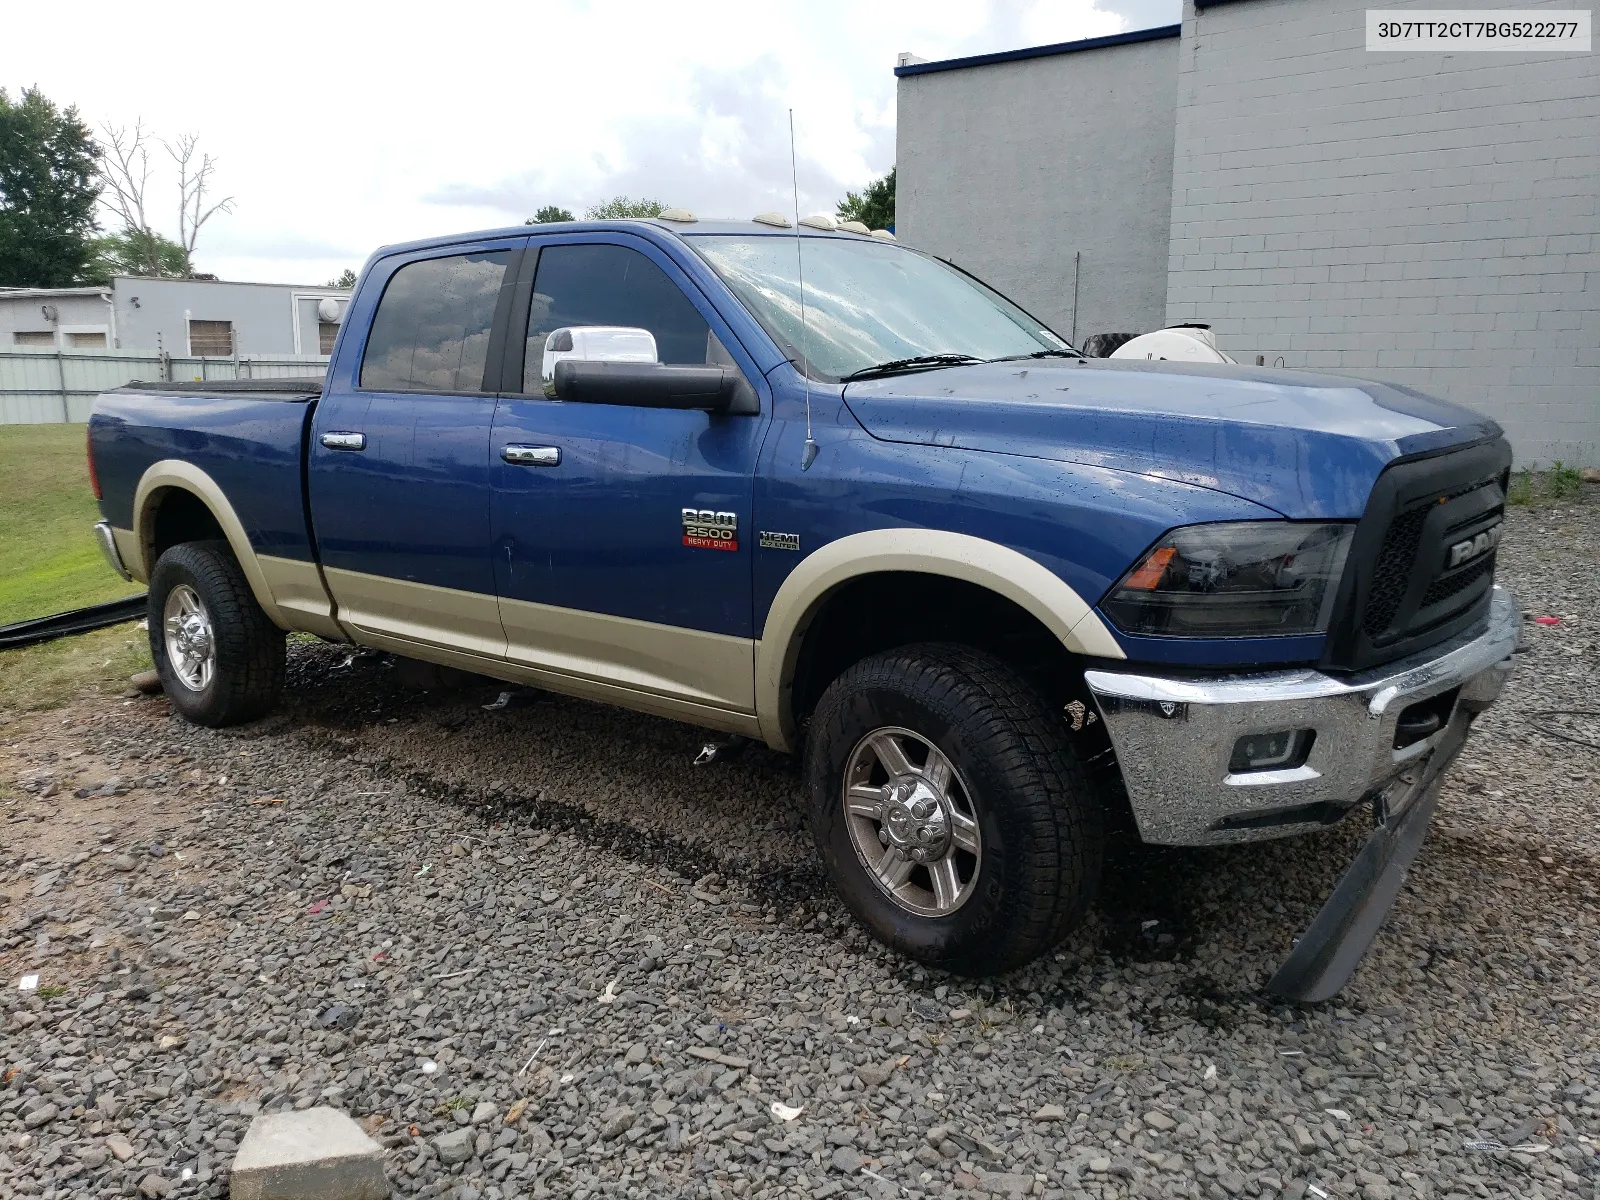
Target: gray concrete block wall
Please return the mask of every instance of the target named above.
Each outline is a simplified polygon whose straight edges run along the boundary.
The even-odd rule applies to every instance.
[[[1363,0],[1246,0],[1196,11],[1187,0],[1179,58],[1166,319],[1211,321],[1222,346],[1244,361],[1261,352],[1270,362],[1378,377],[1462,402],[1500,420],[1523,463],[1600,464],[1600,54],[1368,52]],[[1520,8],[1571,8],[1569,0],[1520,0]],[[1438,7],[1434,0],[1385,0],[1383,8]]]
[[[1142,332],[1161,326],[1167,303],[1167,256],[1178,40],[1166,39],[910,76],[898,79],[897,156],[897,236],[906,243],[948,258],[987,281],[1068,336],[1117,331]],[[1074,312],[1074,254],[1082,251]]]

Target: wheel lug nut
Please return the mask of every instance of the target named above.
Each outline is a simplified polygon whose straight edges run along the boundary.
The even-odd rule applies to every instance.
[[[881,844],[887,845],[889,838],[887,830],[880,827],[878,831],[878,837]]]

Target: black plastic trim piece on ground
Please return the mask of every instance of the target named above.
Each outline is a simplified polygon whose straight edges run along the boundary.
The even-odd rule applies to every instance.
[[[141,619],[146,615],[147,595],[142,593],[134,597],[34,619],[0,627],[0,650],[19,648]]]
[[[1437,803],[1444,769],[1453,761],[1465,741],[1466,725],[1458,716],[1458,725],[1436,748],[1403,808],[1375,829],[1303,935],[1267,985],[1269,994],[1300,1003],[1317,1003],[1337,995],[1350,978],[1382,926],[1426,834]]]

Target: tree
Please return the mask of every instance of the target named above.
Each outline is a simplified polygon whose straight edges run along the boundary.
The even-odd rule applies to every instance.
[[[201,227],[217,212],[232,212],[234,197],[228,196],[206,207],[206,195],[216,163],[209,153],[199,152],[198,162],[195,157],[198,150],[198,134],[184,134],[179,136],[175,145],[163,142],[164,147],[177,166],[179,173],[179,240],[191,261]]]
[[[169,278],[183,278],[191,275],[189,257],[181,245],[153,231],[128,228],[119,233],[95,238],[90,243],[90,256],[82,277],[85,283],[109,286],[114,275],[130,275]]]
[[[591,220],[635,218],[656,218],[669,206],[659,201],[647,199],[633,200],[624,195],[619,195],[601,204],[589,207],[585,212],[585,218]]]
[[[120,218],[131,248],[139,252],[139,257],[125,263],[130,274],[158,277],[163,275],[158,236],[151,229],[145,212],[145,193],[150,173],[147,133],[139,120],[131,131],[123,127],[103,126],[98,173],[105,190],[104,197],[107,206]],[[182,263],[182,275],[189,274],[189,262]]]
[[[71,105],[62,112],[36,88],[25,89],[16,103],[0,87],[0,285],[61,288],[79,282],[90,254],[90,240],[96,229],[95,210],[99,189],[96,180],[96,151],[91,133]]]
[[[355,271],[347,268],[335,279],[329,281],[325,286],[330,288],[347,289],[353,289],[357,281],[357,275]]]
[[[836,212],[839,219],[860,221],[870,229],[893,229],[895,219],[896,168],[892,167],[886,175],[868,184],[861,194],[847,191],[846,198],[837,205]]]
[[[99,173],[105,188],[107,206],[119,217],[125,231],[134,235],[133,244],[147,255],[134,273],[157,277],[169,273],[162,258],[163,246],[177,246],[184,256],[182,275],[193,275],[193,257],[201,227],[218,212],[232,212],[233,196],[206,204],[216,163],[209,154],[199,151],[197,134],[183,134],[173,144],[156,138],[138,121],[132,128],[103,126]],[[173,242],[153,230],[147,215],[146,192],[151,171],[149,157],[151,141],[158,141],[178,169],[178,240]]]
[[[534,216],[526,220],[525,224],[536,224],[562,222],[569,222],[575,219],[570,211],[562,207],[554,205],[547,205],[538,209]]]

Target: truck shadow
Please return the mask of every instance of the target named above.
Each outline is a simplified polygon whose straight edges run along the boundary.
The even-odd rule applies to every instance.
[[[509,706],[489,711],[504,685],[470,677],[459,686],[421,690],[407,687],[391,658],[318,643],[291,648],[289,692],[282,716],[253,726],[264,737],[283,731],[325,739],[339,752],[353,753],[482,820],[567,830],[636,861],[664,864],[691,881],[711,872],[739,880],[756,902],[788,915],[798,904],[833,930],[851,926],[816,860],[806,827],[805,799],[795,760],[757,745],[707,767],[691,765],[708,734],[691,726],[534,690],[519,694]],[[1099,898],[1091,917],[1060,949],[1077,960],[1103,959],[1113,964],[1195,961],[1221,932],[1275,966],[1334,885],[1367,832],[1358,816],[1327,830],[1289,840],[1210,848],[1147,847],[1129,832],[1111,837]],[[1014,986],[1037,987],[1037,967],[1018,972]]]

